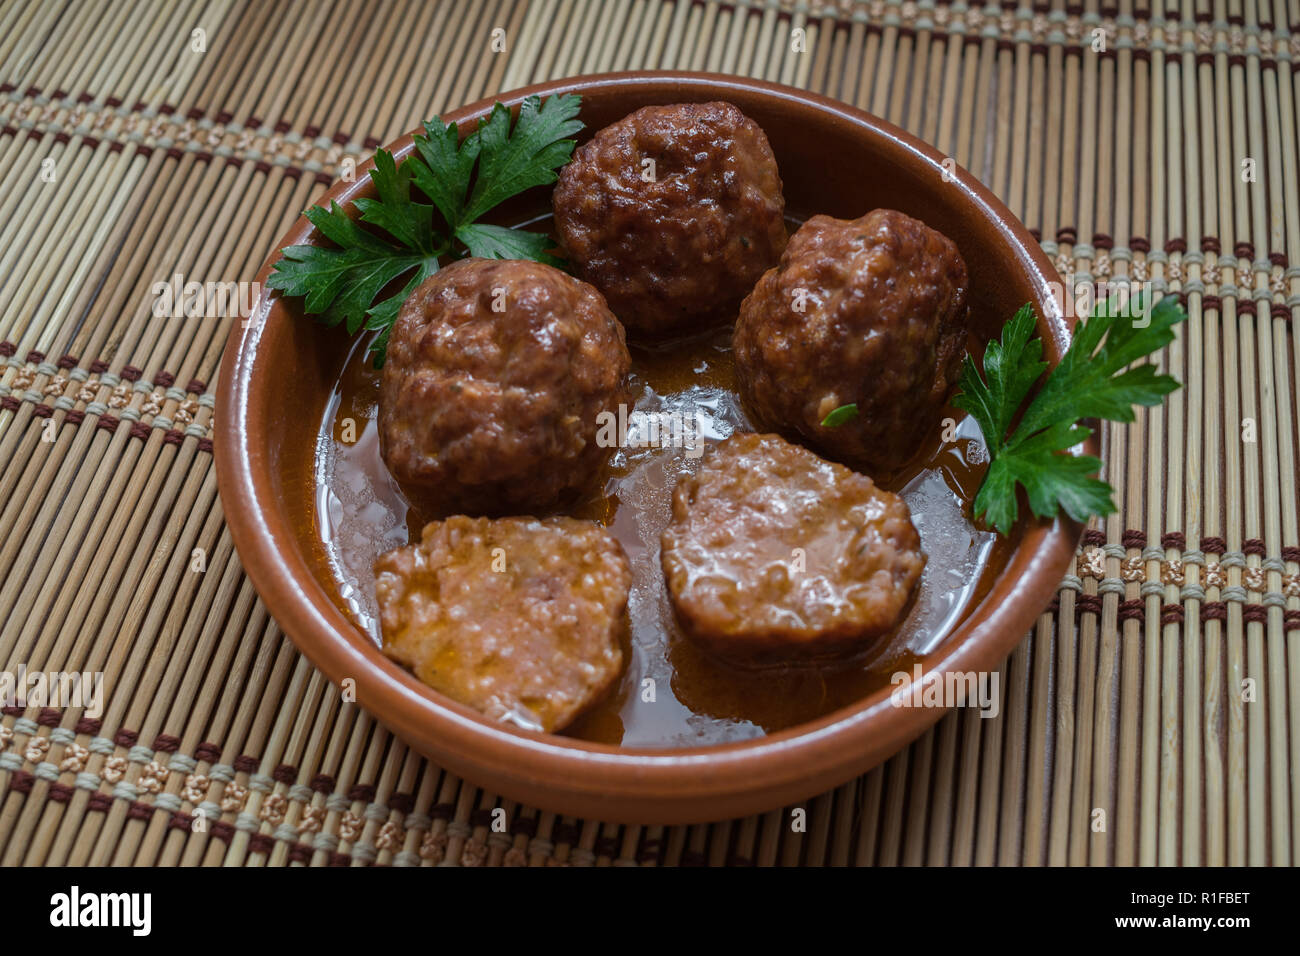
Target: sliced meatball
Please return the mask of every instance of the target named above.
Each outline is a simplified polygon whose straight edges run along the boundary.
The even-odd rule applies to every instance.
[[[787,242],[782,185],[773,153],[764,132],[731,103],[711,102],[645,107],[595,134],[562,170],[553,194],[554,219],[562,248],[580,276],[602,290],[617,317],[634,333],[665,333],[716,321],[733,321],[740,303],[764,270],[774,265]]]
[[[623,659],[620,638],[626,627],[626,608],[631,577],[628,561],[618,542],[597,523],[564,517],[488,519],[457,516],[425,525],[420,542],[385,553],[375,561],[376,585],[384,652],[430,687],[495,719],[546,732],[563,729],[605,694],[621,673]]]
[[[467,259],[450,264],[423,282],[404,303],[392,330],[380,384],[378,423],[382,458],[398,481],[422,490],[420,499],[435,513],[515,514],[552,508],[591,483],[613,450],[596,441],[602,412],[616,413],[620,403],[630,403],[630,360],[623,329],[594,288],[552,267],[532,261]]]
[[[825,455],[865,470],[893,470],[912,457],[935,422],[960,369],[969,325],[967,269],[953,241],[918,221],[893,210],[875,210],[854,221],[814,215],[794,234],[778,266],[765,274],[743,304],[733,340],[738,384],[743,400],[766,427],[797,437]],[[835,408],[855,403],[858,415],[841,425],[821,424]]]
[[[708,449],[696,474],[682,479],[673,492],[671,520],[661,539],[661,560],[671,598],[684,631],[717,656],[744,665],[831,659],[859,652],[900,623],[926,561],[904,500],[875,486],[872,480],[772,434],[738,434]]]

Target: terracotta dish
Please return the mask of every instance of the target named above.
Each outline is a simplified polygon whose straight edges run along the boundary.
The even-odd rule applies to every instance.
[[[340,605],[337,584],[323,567],[316,521],[317,476],[313,466],[319,424],[353,343],[339,330],[328,330],[303,316],[299,302],[263,292],[249,321],[230,333],[218,387],[216,465],[226,519],[245,568],[272,615],[304,654],[335,684],[353,679],[358,703],[434,762],[497,794],[547,810],[616,822],[672,824],[718,820],[791,804],[845,782],[891,756],[943,715],[942,708],[893,706],[887,686],[816,719],[747,740],[674,749],[621,746],[512,728],[441,696],[389,658]],[[1006,208],[964,170],[944,166],[944,156],[904,132],[849,106],[800,90],[721,74],[645,73],[603,75],[550,82],[494,97],[514,108],[528,95],[582,94],[582,140],[645,105],[721,101],[733,103],[765,131],[779,164],[789,216],[805,217],[817,212],[848,220],[880,207],[900,210],[950,237],[967,263],[976,337],[986,339],[1025,302],[1033,302],[1049,362],[1055,367],[1069,341],[1069,325],[1051,291],[1059,279],[1038,245]],[[996,575],[945,634],[937,634],[920,660],[925,671],[985,672],[999,668],[1050,601],[1074,554],[1081,527],[1060,517],[1052,522],[1024,521],[1006,543]],[[300,217],[256,277],[262,288],[282,246],[316,241],[310,222]],[[335,184],[318,203],[373,195],[369,178]],[[465,136],[493,105],[487,99],[447,114]],[[537,190],[537,203],[501,212],[521,222],[547,208],[549,188]],[[410,134],[390,146],[399,161],[413,148]]]

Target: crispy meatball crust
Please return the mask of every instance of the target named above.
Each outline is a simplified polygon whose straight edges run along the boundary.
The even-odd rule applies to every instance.
[[[899,467],[916,452],[943,405],[960,369],[969,323],[967,270],[954,242],[922,223],[893,210],[875,210],[854,221],[839,220],[823,215],[813,216],[795,233],[777,267],[767,272],[743,304],[733,340],[739,391],[753,412],[767,427],[798,436],[821,453],[863,469]],[[831,428],[819,424],[833,409],[855,403],[859,413],[853,421]]]
[[[591,482],[613,449],[597,445],[598,415],[631,401],[629,382],[630,360],[623,329],[594,288],[552,267],[531,261],[464,259],[447,266],[422,283],[404,303],[391,334],[381,380],[378,420],[382,457],[399,482],[417,486],[438,511],[498,514],[548,510]]]
[[[704,323],[733,320],[740,304],[764,270],[774,265],[787,243],[782,185],[773,153],[764,132],[731,103],[713,102],[645,107],[595,134],[562,170],[553,194],[554,218],[561,245],[580,276],[600,289],[621,321],[632,331],[652,334],[676,331]],[[643,180],[644,161],[654,160],[654,181]]]
[[[495,719],[549,732],[564,728],[605,694],[621,673],[623,658],[620,642],[631,579],[628,561],[618,542],[597,523],[564,517],[487,519],[455,516],[425,525],[420,542],[380,555],[375,564],[384,652],[432,688]]]
[[[919,537],[903,499],[874,485],[872,480],[772,434],[739,434],[710,447],[695,475],[684,477],[674,490],[671,520],[661,538],[661,560],[671,598],[685,632],[718,657],[752,665],[843,658],[863,649],[899,624],[925,564]]]

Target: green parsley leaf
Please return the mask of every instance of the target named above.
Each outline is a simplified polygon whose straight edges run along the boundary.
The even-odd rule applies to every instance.
[[[561,95],[542,101],[537,95],[526,98],[512,127],[509,109],[499,102],[475,130],[461,142],[456,124],[443,124],[438,116],[423,124],[424,135],[414,136],[414,151],[400,164],[386,150],[377,150],[370,175],[377,196],[354,199],[356,218],[335,203],[310,208],[304,213],[328,244],[286,246],[267,282],[269,288],[304,299],[304,310],[329,326],[344,324],[351,335],[363,329],[380,332],[370,348],[376,367],[382,365],[390,329],[408,295],[446,260],[466,256],[530,259],[563,268],[564,262],[548,252],[552,244],[548,236],[476,222],[502,202],[530,188],[555,182],[558,169],[569,160],[576,142],[571,137],[584,126],[577,118],[581,101],[577,95]],[[383,289],[405,276],[401,291],[380,299]],[[416,200],[421,193],[430,203]]]
[[[821,422],[821,426],[831,428],[838,427],[852,420],[858,416],[858,408],[855,403],[839,406],[828,413]]]
[[[509,110],[501,103],[495,104],[489,117],[471,137],[479,153],[479,171],[468,204],[459,222],[473,222],[499,203],[532,187],[552,183],[557,179],[557,170],[569,160],[576,142],[569,138],[584,127],[577,118],[581,99],[575,95],[562,95],[549,98],[544,105],[537,96],[527,97],[521,105],[518,120],[511,132]]]
[[[552,244],[551,240],[545,235],[488,224],[476,223],[460,227],[456,235],[468,248],[471,255],[483,258],[530,259],[558,267],[564,267],[564,261],[546,251]]]
[[[972,507],[975,515],[1003,534],[1009,534],[1018,517],[1017,488],[1024,488],[1032,514],[1047,519],[1062,510],[1078,521],[1115,512],[1112,487],[1094,476],[1102,464],[1096,457],[1067,455],[1093,433],[1080,419],[1134,420],[1133,405],[1155,406],[1180,385],[1172,376],[1159,374],[1153,364],[1131,364],[1162,349],[1174,339],[1173,326],[1187,317],[1175,297],[1165,297],[1148,313],[1137,295],[1122,309],[1104,302],[1088,320],[1079,322],[1063,360],[1049,374],[1012,431],[1011,422],[1047,365],[1042,360],[1042,342],[1034,334],[1033,310],[1027,304],[1004,326],[1000,342],[990,342],[985,353],[983,378],[969,355],[964,363],[954,406],[969,412],[981,428],[992,460]]]
[[[362,228],[332,201],[329,209],[313,206],[304,213],[320,233],[338,247],[299,245],[286,247],[267,283],[269,287],[292,296],[303,296],[305,312],[318,315],[324,324],[333,326],[343,323],[350,334],[355,334],[367,324],[367,315],[376,299],[388,283],[412,269],[428,274],[437,269],[437,257],[389,242]]]
[[[412,176],[417,188],[432,200],[451,230],[461,224],[472,171],[479,154],[479,138],[471,133],[462,145],[456,123],[443,125],[439,117],[423,124],[427,135],[414,137],[415,152],[421,161],[412,163]]]
[[[969,354],[965,355],[961,377],[962,391],[953,400],[953,405],[971,413],[985,436],[1004,437],[1016,412],[1047,365],[1042,359],[1043,342],[1035,336],[1036,321],[1032,307],[1026,303],[1003,328],[1001,343],[992,340],[986,348],[983,366],[988,385],[981,379]]]

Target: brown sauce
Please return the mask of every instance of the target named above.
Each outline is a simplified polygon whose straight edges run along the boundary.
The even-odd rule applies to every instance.
[[[569,512],[608,525],[628,554],[633,570],[625,673],[613,692],[567,732],[582,739],[633,746],[688,747],[752,737],[790,727],[847,706],[878,689],[937,645],[986,593],[1010,554],[1005,541],[971,524],[968,513],[987,459],[977,428],[960,412],[949,408],[944,414],[957,421],[954,440],[945,442],[937,425],[912,464],[897,474],[871,477],[906,498],[929,560],[905,622],[862,657],[838,667],[796,667],[747,672],[710,659],[681,633],[674,618],[659,565],[658,538],[668,519],[672,489],[678,477],[693,467],[699,456],[682,447],[622,448],[612,458],[601,487]],[[358,341],[348,356],[320,426],[315,465],[317,529],[337,591],[337,604],[378,644],[380,640],[371,564],[377,555],[419,537],[425,518],[389,475],[380,457],[376,424],[379,374],[365,356],[366,341]],[[719,439],[736,430],[752,430],[734,391],[729,329],[723,329],[655,348],[633,348],[633,373],[638,390],[637,410],[690,413],[699,409],[705,438]]]

